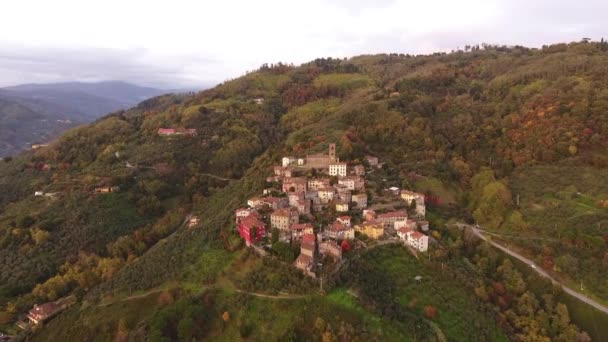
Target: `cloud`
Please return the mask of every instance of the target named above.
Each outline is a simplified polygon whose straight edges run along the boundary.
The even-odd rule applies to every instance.
[[[33,82],[76,80],[120,79],[147,85],[177,87],[220,81],[236,77],[265,63],[282,62],[298,64],[320,57],[346,57],[360,54],[395,52],[418,54],[452,50],[468,44],[489,43],[538,47],[550,43],[575,41],[587,36],[598,40],[606,33],[604,14],[608,12],[608,0],[563,1],[530,0],[312,0],[302,3],[268,0],[255,1],[233,0],[210,2],[182,0],[173,3],[151,0],[93,0],[85,2],[73,0],[33,1],[13,1],[3,4],[3,13],[9,13],[0,22],[0,85]],[[32,11],[32,2],[38,2],[36,11]]]
[[[0,80],[3,86],[30,82],[45,83],[49,82],[76,81],[129,80],[136,83],[165,88],[201,86],[221,79],[222,75],[212,71],[220,61],[208,56],[197,56],[188,54],[162,55],[156,55],[147,50],[139,48],[133,49],[83,48],[45,47],[21,47],[2,45],[0,51]],[[208,76],[205,78],[196,77],[202,74]],[[196,69],[197,73],[192,73],[191,69]]]

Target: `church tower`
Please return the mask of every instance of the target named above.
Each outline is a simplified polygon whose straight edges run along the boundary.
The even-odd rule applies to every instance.
[[[335,143],[331,143],[330,145],[329,143],[329,156],[330,162],[335,162],[337,161],[336,156],[336,145]]]

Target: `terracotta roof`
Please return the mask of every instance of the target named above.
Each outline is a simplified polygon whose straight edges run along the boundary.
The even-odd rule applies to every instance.
[[[290,178],[286,178],[284,181],[284,183],[289,184],[300,183],[305,183],[308,181],[304,178],[298,177],[294,177]]]
[[[303,241],[300,248],[302,250],[306,250],[313,251],[314,253],[315,245],[313,242],[305,242]]]
[[[346,215],[338,217],[338,219],[345,220],[349,220],[352,218],[349,216]]]
[[[243,219],[240,223],[245,227],[249,229],[253,227],[258,227],[265,226],[264,222],[263,222],[257,217],[253,215],[250,215]]]
[[[302,243],[314,243],[315,241],[315,235],[313,234],[306,234],[304,235],[303,236]]]
[[[308,158],[325,158],[329,159],[329,155],[321,153],[316,153],[318,154],[312,154],[305,156]]]
[[[53,313],[59,309],[61,307],[54,302],[50,302],[44,304],[38,305],[33,308],[29,312],[30,315],[41,316],[45,316]]]
[[[402,228],[401,228],[397,231],[402,233],[404,234],[408,234],[407,233],[413,232],[413,230],[409,228],[404,227]]]
[[[411,236],[412,238],[417,240],[422,238],[426,236],[426,235],[423,234],[417,231],[413,231],[411,234]]]
[[[273,211],[271,214],[271,216],[275,216],[288,217],[291,215],[290,211],[286,209],[280,209]]]
[[[309,256],[304,254],[300,254],[295,261],[295,263],[308,265],[312,263],[313,259]]]
[[[303,230],[307,228],[313,228],[312,224],[308,223],[302,223],[300,224],[292,224],[290,227],[291,230]],[[309,235],[308,233],[307,235]]]
[[[333,231],[340,231],[350,228],[339,222],[333,222],[329,227],[330,230]]]

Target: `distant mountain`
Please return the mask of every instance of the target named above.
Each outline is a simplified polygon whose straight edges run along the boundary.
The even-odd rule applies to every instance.
[[[29,84],[0,88],[0,157],[17,153],[25,148],[29,147],[31,143],[47,141],[68,128],[92,121],[107,113],[122,109],[127,109],[146,99],[173,91],[139,86],[120,81],[104,81],[106,82],[89,83],[75,82],[44,84]]]

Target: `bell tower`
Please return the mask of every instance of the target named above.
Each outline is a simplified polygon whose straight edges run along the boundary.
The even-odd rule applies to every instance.
[[[336,162],[336,145],[335,143],[331,143],[330,145],[329,143],[329,156],[330,162]]]

